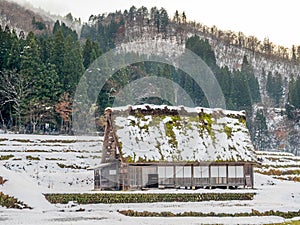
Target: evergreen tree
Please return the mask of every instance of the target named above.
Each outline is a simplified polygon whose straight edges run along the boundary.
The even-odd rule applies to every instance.
[[[153,15],[154,19],[153,17],[154,24],[158,33],[160,33],[160,26],[161,28],[160,21],[160,14],[158,9],[154,8],[155,9],[152,9],[156,11],[153,11]]]
[[[42,63],[40,59],[38,47],[36,40],[33,33],[29,33],[28,38],[27,36],[26,43],[28,43],[24,46],[23,53],[21,57],[20,73],[24,75],[24,77],[25,77],[33,82],[35,81],[41,71],[41,67]]]
[[[173,20],[174,21],[177,23],[180,23],[181,21],[181,20],[178,10],[176,10],[175,13]]]
[[[251,116],[251,109],[252,105],[250,91],[248,86],[247,85],[247,81],[245,75],[238,71],[237,71],[233,74],[232,85],[231,98],[233,101],[233,102],[235,105],[234,109],[239,110],[247,110],[249,116],[249,113]]]
[[[293,44],[292,46],[292,60],[295,62],[297,59],[295,46]]]
[[[50,60],[49,58],[50,63],[56,66],[56,68],[57,74],[58,74],[61,81],[63,80],[63,68],[64,64],[63,62],[65,49],[64,48],[64,38],[61,29],[58,29],[54,34],[53,40],[52,41],[50,55]]]
[[[231,97],[232,83],[232,75],[228,68],[229,67],[224,67],[220,69],[218,69],[215,73],[216,77],[222,90],[224,96],[226,100],[227,109],[228,108],[233,108]]]
[[[9,53],[7,57],[7,64],[6,68],[10,70],[14,70],[18,71],[20,70],[21,62],[21,51],[19,41],[18,39],[15,39],[13,43]]]
[[[250,94],[251,98],[251,102],[254,103],[260,102],[261,98],[260,97],[259,86],[258,81],[254,74],[253,67],[249,64],[246,56],[244,56],[243,61],[241,72],[243,73],[246,78],[247,84],[249,87]]]
[[[54,104],[58,99],[58,98],[61,93],[61,85],[59,79],[59,77],[55,69],[55,65],[48,63],[46,65],[42,64],[38,78],[38,79],[35,80],[35,84],[34,84],[37,95],[35,98],[41,100],[50,104]]]
[[[11,32],[8,26],[6,26],[4,31],[0,30],[0,41],[1,39],[0,46],[0,70],[5,68],[5,67],[7,64],[7,58],[10,52],[12,45],[13,40]]]
[[[269,146],[269,137],[267,124],[266,119],[264,113],[262,109],[258,109],[255,116],[254,121],[254,129],[253,136],[254,143],[257,149],[260,150],[264,150],[268,148]]]
[[[40,57],[43,63],[45,64],[50,62],[50,57],[52,49],[52,42],[51,38],[50,38],[46,36],[40,36],[38,37],[37,38],[37,42],[39,46],[39,49]]]
[[[60,28],[60,22],[57,20],[54,25],[53,30],[53,34],[55,35]]]
[[[102,55],[102,52],[97,42],[93,41],[95,42],[92,42],[93,49],[92,56],[92,61],[94,61],[94,60]]]
[[[34,128],[33,130],[35,131],[35,127],[37,123],[38,115],[40,115],[39,109],[40,109],[39,105],[42,104],[38,101],[43,97],[41,90],[45,90],[44,83],[44,77],[42,76],[43,72],[43,66],[42,62],[40,58],[38,47],[35,37],[33,33],[29,33],[26,40],[26,44],[24,48],[22,57],[21,58],[21,67],[20,71],[21,75],[26,81],[32,85],[29,86],[30,90],[30,94],[28,98],[26,98],[26,102],[22,102],[25,108],[24,111],[24,122],[27,123]]]
[[[137,10],[135,6],[132,6],[129,10],[129,16],[130,22],[134,22],[136,17],[136,10]]]
[[[200,39],[199,36],[193,36],[186,41],[186,48],[187,48],[192,51],[199,56],[200,56],[203,61],[214,71],[216,68],[216,59],[214,53],[214,52],[209,44],[207,39],[205,40]]]
[[[174,94],[169,92],[173,91],[173,88],[170,87],[165,84],[162,84],[163,90],[160,90],[160,95],[161,93],[162,100],[168,100],[166,99],[171,98],[170,100],[174,101]],[[172,81],[172,77],[170,65],[166,64],[161,64],[160,67],[161,67],[159,76],[169,80]]]
[[[69,35],[66,39],[64,47],[65,53],[63,59],[63,80],[62,78],[63,89],[67,92],[73,94],[75,91],[76,86],[80,79],[83,74],[84,70],[82,54],[81,46],[80,48],[79,43],[74,41],[71,35]]]
[[[266,89],[268,94],[272,99],[273,97],[274,102],[276,106],[279,106],[279,103],[281,98],[283,94],[283,86],[282,79],[280,74],[276,73],[274,77],[269,71],[268,77],[267,75],[267,80]]]
[[[86,70],[90,65],[94,60],[95,60],[101,55],[101,51],[97,43],[95,42],[90,42],[92,41],[88,38],[83,48],[83,64]]]
[[[165,33],[166,35],[167,31],[167,27],[169,23],[169,19],[168,14],[166,10],[167,9],[161,8],[159,12],[159,25],[156,25],[160,27],[159,30],[159,31]]]
[[[185,23],[186,23],[187,20],[185,12],[183,12],[182,15],[182,22]]]
[[[78,34],[67,26],[66,27],[65,23],[59,24],[61,23],[57,20],[54,25],[53,30],[53,31],[54,36],[59,30],[61,31],[64,38],[65,38],[69,35],[74,39],[72,40],[77,40],[78,38]]]
[[[88,38],[85,43],[83,50],[83,64],[85,68],[86,69],[87,69],[89,65],[90,65],[92,61],[91,62],[92,54],[92,44],[90,39]]]
[[[300,79],[298,76],[295,81],[293,75],[289,83],[288,103],[289,107],[290,106],[289,110],[300,109]]]

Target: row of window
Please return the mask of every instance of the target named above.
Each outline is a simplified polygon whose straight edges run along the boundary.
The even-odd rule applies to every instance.
[[[227,166],[210,166],[210,171],[209,170],[209,166],[194,166],[193,177],[196,178],[223,177],[227,177]],[[190,166],[175,166],[175,177],[178,178],[191,178],[192,176],[192,167]],[[243,178],[244,176],[244,167],[242,166],[228,166],[228,178]],[[158,174],[159,178],[173,178],[174,176],[174,167],[172,166],[159,166],[158,169]],[[210,176],[209,177],[209,172],[210,172]]]

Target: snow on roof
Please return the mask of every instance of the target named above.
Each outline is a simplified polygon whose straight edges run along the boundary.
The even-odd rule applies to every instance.
[[[246,124],[245,111],[234,111],[218,109],[212,109],[199,107],[191,108],[180,106],[152,105],[146,105],[141,105],[111,108],[107,108],[107,112],[111,113],[111,118],[122,155],[133,161],[210,161],[243,161],[252,162],[256,161],[256,157],[255,153]]]

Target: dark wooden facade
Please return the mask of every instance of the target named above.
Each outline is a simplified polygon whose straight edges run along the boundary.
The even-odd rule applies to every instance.
[[[220,163],[215,162],[211,163],[162,163],[130,163],[122,167],[120,162],[113,162],[109,163],[106,163],[94,169],[95,178],[95,190],[118,190],[152,188],[190,188],[192,189],[204,187],[242,187],[253,188],[253,164],[240,162],[236,163],[231,162],[225,163],[226,162]]]

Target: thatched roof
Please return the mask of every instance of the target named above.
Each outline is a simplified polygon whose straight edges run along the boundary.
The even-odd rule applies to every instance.
[[[111,121],[122,157],[127,158],[131,161],[189,161],[235,161],[252,162],[256,161],[256,157],[255,153],[246,124],[246,119],[244,110],[239,112],[226,110],[202,108],[200,107],[195,108],[168,106],[143,105],[122,107],[108,108],[107,111],[111,116]]]

